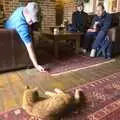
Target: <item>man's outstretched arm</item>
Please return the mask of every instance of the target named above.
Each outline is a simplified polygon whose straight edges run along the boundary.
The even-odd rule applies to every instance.
[[[29,31],[28,25],[26,24],[22,25],[19,25],[16,30],[17,30],[18,33],[22,41],[22,43],[23,41],[26,47],[30,58],[34,66],[38,71],[43,72],[44,70],[44,68],[38,64],[35,53],[33,47],[32,43],[32,39],[31,35]]]
[[[24,45],[26,46],[26,47],[30,58],[34,66],[38,71],[43,72],[44,72],[44,68],[37,63],[36,55],[35,54],[32,43],[28,43]]]

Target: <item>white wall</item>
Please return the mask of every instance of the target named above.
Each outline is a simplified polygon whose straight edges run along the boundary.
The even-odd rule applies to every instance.
[[[89,3],[85,3],[85,9],[84,7],[85,12],[89,13],[94,12],[95,6],[94,6],[96,2],[96,0],[90,0],[90,2]]]
[[[104,0],[104,6],[106,11],[109,12],[109,0]]]
[[[88,13],[95,12],[96,8],[97,3],[98,5],[98,0],[90,0],[90,2],[85,4],[85,11]],[[106,10],[108,13],[109,9],[109,0],[104,0],[105,11]]]

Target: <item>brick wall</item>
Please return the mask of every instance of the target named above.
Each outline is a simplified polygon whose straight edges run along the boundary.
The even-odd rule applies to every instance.
[[[0,5],[4,4],[3,3],[3,0],[0,0]]]
[[[76,9],[76,7],[74,6],[76,6],[74,1],[73,0],[69,0],[65,2],[64,5],[64,18],[67,18],[71,24],[71,20],[72,14]]]
[[[55,26],[56,22],[56,18],[55,15],[56,17],[55,5],[56,5],[54,1],[49,0],[45,0],[39,3],[41,7],[39,8],[41,8],[42,18],[42,31],[49,31],[49,27],[51,26]]]
[[[3,0],[4,12],[4,14],[5,18],[9,18],[8,17],[11,13],[12,12],[19,6],[20,6],[20,4],[19,0]]]

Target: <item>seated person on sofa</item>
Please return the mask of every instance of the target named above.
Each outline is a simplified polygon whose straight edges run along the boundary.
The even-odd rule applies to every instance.
[[[37,19],[38,7],[37,3],[33,2],[29,2],[25,7],[20,7],[15,10],[6,22],[5,24],[5,28],[10,29],[15,29],[19,35],[22,41],[25,45],[27,49],[29,56],[34,66],[37,70],[41,72],[44,71],[44,68],[37,63],[36,55],[35,54],[32,43],[32,35],[31,37],[29,26],[33,25],[32,24],[37,22]]]
[[[92,48],[90,55],[91,57],[95,57],[97,50],[102,45],[100,44],[105,42],[102,41],[107,40],[109,39],[106,39],[106,36],[109,29],[111,27],[112,19],[111,15],[105,12],[104,7],[102,4],[98,4],[97,7],[96,16],[93,18],[91,28],[88,29],[86,34],[85,37],[82,51],[85,53],[86,52],[90,49],[91,46]],[[111,52],[111,50],[108,51],[109,54],[110,55],[112,55],[109,52]],[[97,30],[95,26],[96,25],[98,26]],[[109,44],[104,44],[104,45],[108,46],[107,45],[109,46]],[[110,43],[108,42],[110,41],[106,42],[106,43]],[[110,56],[108,56],[108,57],[112,57]]]
[[[80,32],[85,33],[87,28],[88,22],[88,15],[85,11],[84,13],[84,3],[83,2],[79,2],[76,6],[76,10],[77,11],[73,12],[72,17],[72,24],[69,24],[68,27],[68,31],[71,32]],[[83,39],[81,39],[81,43],[80,46],[83,46]],[[71,43],[74,48],[75,43],[73,41],[72,40],[72,43]],[[84,36],[81,37],[84,38]]]
[[[77,4],[77,11],[75,11],[72,15],[72,23],[75,28],[75,32],[85,32],[87,26],[88,18],[88,14],[84,12],[84,6],[83,2],[79,2],[81,3]]]

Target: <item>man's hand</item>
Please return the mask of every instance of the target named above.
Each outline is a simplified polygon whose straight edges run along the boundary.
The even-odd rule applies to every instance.
[[[45,72],[44,68],[42,66],[38,65],[34,67],[40,72]]]
[[[26,48],[27,46],[28,53],[33,64],[36,69],[40,72],[45,72],[44,68],[37,63],[37,61],[35,53],[33,48],[32,43],[28,43],[27,45],[26,43]]]
[[[87,32],[96,32],[96,29],[88,29]]]

